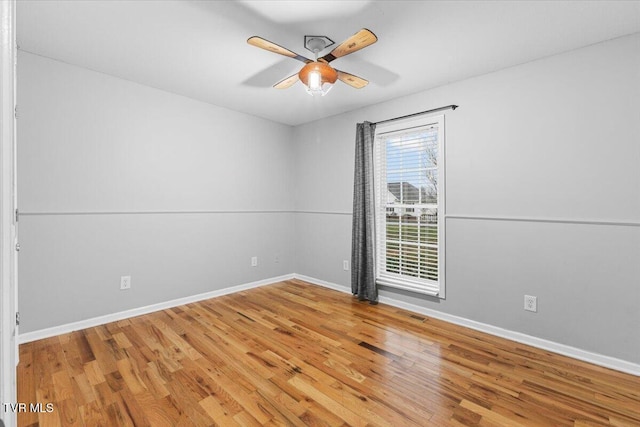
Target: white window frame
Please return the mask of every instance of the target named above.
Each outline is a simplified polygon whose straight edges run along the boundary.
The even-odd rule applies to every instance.
[[[380,285],[438,297],[444,300],[445,296],[445,265],[446,203],[445,180],[446,174],[445,115],[434,115],[414,117],[376,125],[374,145],[375,161],[374,171],[375,189],[375,219],[376,241],[376,282]],[[386,182],[383,183],[386,167],[386,153],[383,153],[384,148],[381,143],[383,137],[391,133],[432,126],[438,126],[438,204],[438,280],[412,279],[408,277],[384,271],[384,266],[382,262],[377,262],[386,257],[386,205],[387,187]]]

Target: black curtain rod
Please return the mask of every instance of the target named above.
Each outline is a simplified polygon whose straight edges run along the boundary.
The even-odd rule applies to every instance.
[[[457,106],[459,105],[450,105],[442,107],[441,107],[429,110],[419,112],[394,118],[388,119],[373,123],[374,124],[379,124],[407,118],[419,115],[450,109],[454,110],[459,107]]]

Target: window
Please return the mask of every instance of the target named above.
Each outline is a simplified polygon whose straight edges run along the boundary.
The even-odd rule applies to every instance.
[[[375,148],[376,220],[376,280],[379,284],[444,297],[444,220],[443,216],[444,194],[444,116],[436,116],[378,125],[376,129]]]

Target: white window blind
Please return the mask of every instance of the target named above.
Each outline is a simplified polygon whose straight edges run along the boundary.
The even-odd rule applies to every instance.
[[[432,118],[423,118],[406,123],[397,123],[377,128],[375,144],[376,156],[375,172],[376,182],[376,259],[377,269],[376,280],[380,284],[433,295],[441,295],[444,272],[444,229],[440,209],[444,199],[443,126],[443,116]]]

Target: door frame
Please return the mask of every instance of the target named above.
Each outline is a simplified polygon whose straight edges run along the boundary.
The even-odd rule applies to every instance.
[[[17,403],[16,373],[18,341],[17,336],[18,330],[16,322],[17,303],[16,238],[16,181],[15,176],[16,116],[15,97],[16,63],[16,32],[15,28],[16,0],[0,0],[0,35],[1,41],[0,64],[0,185],[1,189],[0,202],[0,378],[0,403]],[[0,405],[0,417],[7,427],[16,426],[16,412],[5,411],[5,405]]]

